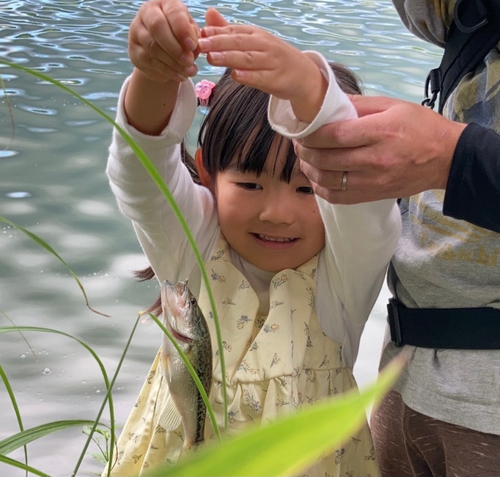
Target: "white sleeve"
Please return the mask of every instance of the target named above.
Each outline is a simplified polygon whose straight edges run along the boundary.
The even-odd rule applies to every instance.
[[[400,212],[393,199],[354,205],[332,205],[321,198],[317,198],[326,231],[326,245],[322,255],[324,259],[318,268],[318,296],[316,302],[318,318],[325,334],[343,345],[342,352],[344,363],[352,369],[359,349],[359,341],[365,324],[376,301],[383,283],[387,266],[398,242],[401,225]]]
[[[268,116],[271,127],[277,132],[282,135],[289,138],[301,138],[307,136],[326,124],[341,120],[356,118],[357,116],[356,110],[346,94],[342,91],[336,80],[333,72],[327,61],[321,54],[311,51],[303,52],[314,61],[328,82],[328,88],[321,108],[315,119],[310,124],[299,121],[294,114],[290,102],[271,96],[268,108]]]
[[[353,341],[353,336],[357,338],[376,301],[383,283],[387,266],[396,248],[401,230],[401,217],[396,201],[391,199],[354,205],[333,205],[322,199],[317,198],[326,231],[325,264],[328,287],[340,300],[343,306],[343,322],[346,333],[343,342],[350,340],[350,347],[356,356],[359,343]],[[353,331],[350,336],[351,326]]]
[[[115,128],[110,148],[106,172],[108,176],[112,192],[116,197],[120,211],[131,220],[141,245],[159,280],[167,279],[174,281],[187,278],[196,266],[195,257],[175,214],[163,195],[129,145]],[[196,112],[196,98],[191,80],[181,83],[176,104],[169,123],[159,136],[149,136],[141,133],[127,123],[123,102],[129,79],[127,79],[122,88],[119,99],[116,122],[139,145],[155,166],[182,212],[203,256],[207,255],[218,235],[218,223],[213,196],[209,190],[194,183],[187,168],[181,162],[180,144],[190,126]]]
[[[327,287],[322,287],[329,295],[332,303],[340,300],[342,307],[343,330],[334,330],[319,317],[325,332],[330,336],[343,343],[350,342],[346,348],[351,350],[354,358],[358,350],[360,332],[370,313],[382,286],[387,266],[395,250],[401,230],[401,219],[399,209],[394,199],[354,205],[334,205],[317,196],[318,205],[325,225],[326,236],[325,255],[325,272],[321,276],[327,283]],[[304,137],[327,123],[356,117],[356,112],[350,100],[340,89],[334,75],[325,59],[317,53],[306,52],[314,59],[329,82],[329,87],[325,96],[324,102],[318,115],[310,124],[299,122],[294,116],[289,102],[274,97],[270,99],[268,114],[270,122],[274,130],[289,138]]]

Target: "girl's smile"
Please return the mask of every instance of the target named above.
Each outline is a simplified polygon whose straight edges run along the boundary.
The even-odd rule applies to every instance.
[[[295,238],[274,237],[258,233],[253,234],[258,242],[262,245],[269,248],[275,248],[279,249],[283,248],[287,248],[293,244],[293,243],[299,239]]]

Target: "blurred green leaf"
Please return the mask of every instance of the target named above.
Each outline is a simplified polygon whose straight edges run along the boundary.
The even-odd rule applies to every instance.
[[[369,405],[380,400],[389,389],[402,368],[404,361],[399,359],[389,365],[380,376],[377,383],[365,389],[360,393],[354,390],[305,408],[298,412],[263,426],[254,427],[235,437],[229,438],[220,444],[206,446],[187,456],[174,466],[166,466],[155,470],[148,475],[152,477],[187,476],[219,476],[275,476],[296,475],[311,465],[323,455],[331,451],[343,442],[365,422],[366,416],[365,411]]]

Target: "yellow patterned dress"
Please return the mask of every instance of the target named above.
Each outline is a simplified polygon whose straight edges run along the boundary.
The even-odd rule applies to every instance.
[[[229,433],[235,433],[255,422],[268,422],[298,409],[305,404],[312,404],[326,397],[341,393],[356,387],[351,370],[343,366],[341,356],[341,345],[328,337],[322,332],[313,307],[316,291],[315,277],[317,256],[296,270],[287,269],[276,274],[270,284],[270,309],[267,316],[259,315],[259,299],[243,274],[231,263],[227,244],[221,238],[218,249],[206,265],[209,274],[221,325],[226,367],[226,382],[228,397]],[[155,466],[169,461],[176,462],[180,455],[183,443],[182,425],[173,431],[167,431],[158,424],[168,392],[162,373],[158,354],[119,439],[117,461],[111,472],[111,476],[138,476]],[[362,477],[379,475],[369,428],[365,426],[342,446],[307,470],[301,475],[314,476],[349,476]],[[214,353],[214,369],[210,398],[219,426],[223,428],[223,397],[221,391],[222,378],[215,336],[215,330],[206,292],[203,288],[199,298],[199,303],[209,323]],[[207,419],[205,434],[207,440],[215,438],[211,422]],[[259,456],[248,455],[253,459]]]

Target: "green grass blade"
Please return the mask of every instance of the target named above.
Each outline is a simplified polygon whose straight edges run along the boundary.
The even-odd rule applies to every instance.
[[[390,364],[380,376],[378,382],[360,393],[353,391],[312,406],[263,426],[254,427],[236,437],[227,439],[221,443],[200,449],[178,464],[157,469],[148,475],[152,477],[209,476],[274,476],[297,475],[326,453],[330,452],[361,426],[366,418],[365,410],[373,401],[377,401],[388,391],[404,364],[402,359]]]
[[[6,90],[5,84],[1,75],[0,76],[0,87],[4,92],[4,100],[8,110],[9,116],[11,121],[12,131],[10,140],[10,144],[5,146],[3,150],[7,150],[13,142],[15,135],[15,124],[14,117],[11,106],[9,97]]]
[[[32,354],[34,358],[38,361],[38,359],[35,352],[33,348],[27,339],[22,332],[19,332],[19,333],[21,337],[25,342]],[[16,326],[15,322],[4,312],[0,309],[0,314],[4,316],[14,327]]]
[[[62,420],[43,424],[29,429],[24,430],[5,439],[0,442],[0,455],[7,455],[17,449],[33,441],[58,431],[66,429],[71,427],[89,425],[94,423],[94,421],[84,420]]]
[[[80,100],[81,102],[89,107],[113,126],[132,149],[159,189],[163,194],[179,222],[193,251],[200,270],[203,281],[206,287],[208,296],[214,319],[222,375],[225,376],[225,361],[220,324],[210,283],[199,249],[193,237],[185,219],[177,203],[155,167],[141,148],[135,142],[110,116],[67,86],[60,82],[44,74],[0,58],[0,63],[13,68],[24,72],[54,85]],[[222,386],[222,391],[224,402],[224,425],[225,431],[227,434],[228,422],[226,382],[223,379]]]
[[[157,317],[153,314],[149,313],[150,316],[167,336],[170,340],[176,349],[191,375],[199,391],[208,413],[215,433],[220,442],[222,439],[214,413],[206,392],[195,370],[187,357],[180,347],[175,339],[169,331]]]
[[[35,475],[37,475],[41,477],[51,477],[51,476],[39,470],[22,463],[2,455],[0,455],[0,462],[25,470]]]
[[[19,427],[20,431],[24,431],[24,427],[19,407],[12,388],[10,384],[9,380],[4,370],[0,364],[0,375],[5,386],[13,407]],[[24,454],[25,464],[28,465],[28,457],[27,448],[28,447],[24,446]]]
[[[114,406],[111,391],[110,393],[111,387],[105,367],[100,359],[93,349],[84,342],[69,334],[58,330],[47,328],[27,326],[16,326],[14,327],[0,327],[0,334],[10,332],[31,331],[49,333],[55,334],[67,337],[78,342],[82,346],[89,352],[97,363],[101,371],[107,392],[104,400],[103,407],[107,400],[109,404],[110,421],[113,427],[115,421],[114,412]],[[89,436],[86,446],[89,446],[92,436],[92,432]],[[97,423],[93,423],[97,426]]]
[[[75,280],[81,290],[85,300],[86,306],[93,312],[102,316],[109,317],[109,315],[103,313],[96,310],[91,307],[85,290],[81,282],[75,273],[71,268],[57,252],[45,241],[35,234],[21,226],[3,217],[0,217],[0,222],[6,223],[22,232],[43,248],[56,257],[64,266]]]
[[[118,364],[117,367],[107,391],[100,409],[92,426],[87,436],[89,436],[78,461],[70,477],[76,476],[87,449],[92,439],[93,434],[94,434],[106,405],[107,400],[111,401],[111,392],[129,348],[139,322],[142,315],[139,315],[134,325]],[[108,470],[108,476],[112,467],[115,444],[115,424],[114,417],[110,424],[110,436]]]

